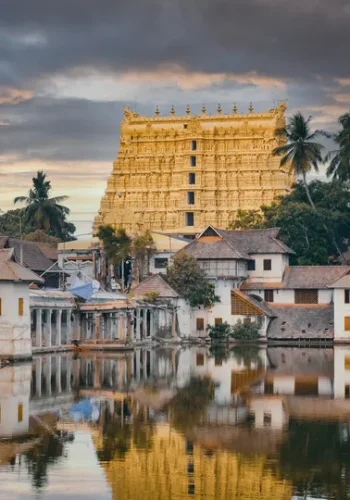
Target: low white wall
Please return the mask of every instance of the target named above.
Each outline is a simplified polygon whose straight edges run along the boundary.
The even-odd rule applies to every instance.
[[[346,340],[350,339],[350,331],[345,331],[345,317],[350,316],[350,304],[345,304],[344,297],[344,289],[334,289],[334,338],[338,340],[342,339]]]

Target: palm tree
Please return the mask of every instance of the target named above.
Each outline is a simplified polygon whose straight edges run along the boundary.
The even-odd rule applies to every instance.
[[[70,210],[65,206],[60,204],[69,197],[63,196],[49,198],[50,190],[52,189],[50,181],[46,180],[46,174],[42,171],[38,171],[37,176],[32,178],[33,186],[29,191],[28,196],[19,196],[14,199],[14,203],[24,203],[26,206],[24,210],[24,215],[27,222],[37,229],[54,235],[62,238],[64,229],[66,224],[66,216],[70,214]]]
[[[339,119],[339,122],[342,127],[339,132],[331,136],[337,145],[338,149],[329,152],[326,156],[324,161],[326,162],[330,161],[327,171],[327,177],[332,177],[333,181],[338,181],[342,183],[346,182],[350,180],[350,112],[343,114]]]
[[[302,177],[307,197],[311,206],[316,210],[314,203],[311,197],[306,178],[306,175],[313,169],[318,173],[318,164],[323,161],[322,156],[322,152],[324,146],[315,141],[319,136],[326,135],[324,132],[317,130],[311,133],[310,126],[311,116],[306,120],[301,113],[294,114],[286,127],[277,130],[278,137],[285,140],[286,143],[275,148],[272,153],[275,156],[281,156],[280,167],[290,164],[290,170],[294,173],[296,177]]]

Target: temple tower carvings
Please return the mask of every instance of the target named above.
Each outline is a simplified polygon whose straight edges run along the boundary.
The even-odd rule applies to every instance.
[[[272,156],[272,151],[281,141],[275,130],[285,125],[285,115],[286,105],[282,104],[264,113],[254,113],[251,105],[248,114],[240,114],[234,106],[232,114],[224,114],[220,106],[215,116],[207,114],[204,106],[200,115],[192,116],[188,106],[185,116],[176,116],[173,107],[169,116],[160,116],[158,107],[154,117],[141,116],[126,107],[121,125],[120,148],[102,200],[99,213],[94,222],[94,231],[102,224],[112,224],[132,232],[137,232],[149,229],[178,234],[195,234],[210,224],[225,229],[234,216],[238,209],[259,209],[262,204],[269,204],[276,196],[286,193],[294,180],[287,168],[279,168],[280,158]]]

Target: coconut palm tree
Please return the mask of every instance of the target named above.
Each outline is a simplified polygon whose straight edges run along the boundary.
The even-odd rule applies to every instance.
[[[342,183],[346,182],[350,180],[350,112],[343,114],[339,119],[339,121],[341,128],[339,132],[331,136],[337,145],[337,149],[329,152],[326,156],[324,162],[330,162],[326,172],[328,177],[332,177],[333,181],[338,181]]]
[[[60,204],[68,198],[67,196],[49,197],[51,186],[51,182],[46,179],[46,174],[42,171],[38,171],[36,177],[33,177],[33,186],[29,191],[27,196],[19,196],[14,199],[14,203],[23,203],[27,206],[24,209],[24,216],[27,223],[38,229],[62,238],[64,234],[65,225],[67,224],[66,220],[66,216],[70,214],[70,210],[65,206]]]
[[[317,130],[311,133],[310,126],[311,116],[306,120],[301,113],[294,114],[286,127],[277,130],[277,136],[287,142],[275,148],[272,153],[275,156],[282,156],[280,163],[281,167],[289,164],[291,170],[296,177],[302,177],[303,183],[310,205],[316,210],[314,203],[311,197],[306,178],[307,174],[313,169],[318,173],[318,164],[323,161],[322,152],[324,146],[314,140],[321,136],[327,136],[324,132]]]

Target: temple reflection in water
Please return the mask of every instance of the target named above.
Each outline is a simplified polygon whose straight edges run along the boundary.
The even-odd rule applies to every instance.
[[[89,435],[91,440],[91,460],[102,467],[105,486],[110,488],[110,499],[142,499],[204,498],[291,499],[293,495],[311,493],[319,498],[350,498],[348,486],[350,455],[350,349],[344,347],[326,348],[261,348],[236,346],[230,350],[198,348],[141,349],[120,354],[83,353],[75,357],[70,354],[55,354],[35,357],[32,364],[7,366],[0,370],[0,432],[2,439],[0,443],[0,464],[4,467],[17,464],[21,471],[26,470],[34,488],[43,488],[56,478],[53,463],[69,463],[69,469],[82,467],[72,459],[77,445],[76,436]]]

